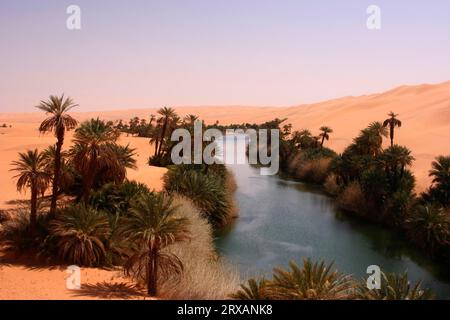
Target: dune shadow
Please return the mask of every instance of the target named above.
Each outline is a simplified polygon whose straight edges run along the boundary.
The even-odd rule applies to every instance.
[[[124,282],[118,283],[109,283],[105,281],[94,284],[82,284],[81,289],[73,291],[73,295],[76,297],[90,297],[104,299],[130,299],[143,298],[147,296],[143,290],[134,285],[129,284]]]
[[[50,259],[42,257],[37,257],[35,253],[29,253],[17,254],[13,252],[3,250],[0,246],[0,267],[4,266],[7,267],[13,267],[11,266],[21,267],[25,268],[29,270],[41,270],[45,269],[52,270],[57,270],[55,269],[63,270],[67,267],[66,264],[61,261],[53,261]]]

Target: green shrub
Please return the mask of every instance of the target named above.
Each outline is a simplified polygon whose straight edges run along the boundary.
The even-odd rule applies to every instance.
[[[149,158],[148,163],[150,166],[165,167],[170,166],[168,165],[173,165],[172,161],[170,157],[171,156],[161,155],[154,155],[150,157]]]
[[[59,257],[69,263],[88,267],[100,265],[105,262],[106,252],[105,243],[111,232],[108,219],[105,214],[82,204],[71,206],[63,210],[51,224],[51,236],[57,244],[58,252]]]
[[[3,224],[0,233],[0,241],[4,251],[8,253],[16,253],[20,254],[28,252],[32,252],[37,255],[39,254],[45,241],[45,240],[49,233],[48,228],[49,218],[45,215],[37,214],[36,229],[34,234],[31,233],[29,208],[21,208],[7,220]]]
[[[103,211],[109,214],[121,214],[125,212],[129,209],[132,200],[138,195],[144,193],[149,193],[150,191],[146,185],[133,181],[125,181],[124,183],[119,185],[112,183],[108,183],[104,185],[98,190],[92,193],[89,203],[94,208],[99,211]]]
[[[333,263],[326,265],[324,261],[314,263],[309,259],[305,259],[301,268],[292,261],[289,264],[291,270],[287,270],[280,268],[275,268],[273,274],[273,279],[269,285],[269,295],[275,299],[292,300],[329,300],[350,299],[352,296],[352,290],[353,282],[350,276],[339,273],[337,270],[332,270]]]
[[[247,285],[241,285],[241,289],[231,295],[232,298],[250,300],[330,300],[351,299],[354,295],[354,288],[355,284],[350,275],[343,274],[333,269],[333,263],[329,264],[325,264],[325,262],[314,262],[309,259],[305,259],[301,268],[293,260],[289,264],[290,270],[279,268],[273,269],[273,278],[269,280],[264,279],[260,280],[250,279]]]
[[[191,199],[213,226],[217,228],[221,227],[228,223],[233,210],[233,205],[225,187],[223,179],[215,175],[205,174],[199,171],[189,170],[182,166],[172,166],[164,177],[164,184],[165,190],[171,193],[177,193]]]
[[[411,285],[406,272],[402,274],[398,275],[390,273],[382,273],[381,282],[381,289],[369,289],[367,286],[366,280],[362,280],[356,288],[356,298],[366,300],[428,300],[433,299],[433,294],[427,289],[421,289],[421,282]]]
[[[239,300],[270,300],[270,296],[267,291],[267,289],[269,282],[264,278],[259,280],[251,278],[247,282],[247,284],[241,284],[241,289],[236,292],[230,295],[231,298]]]
[[[449,211],[434,205],[419,205],[412,213],[410,217],[406,220],[405,224],[409,238],[413,241],[420,247],[428,251],[433,256],[442,253],[448,252],[450,249],[450,213]]]

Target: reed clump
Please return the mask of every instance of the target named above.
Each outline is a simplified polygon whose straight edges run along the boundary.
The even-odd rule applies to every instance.
[[[165,281],[161,287],[161,297],[165,299],[190,299],[194,300],[207,299],[226,299],[230,294],[239,288],[240,279],[238,271],[217,255],[213,241],[213,231],[211,226],[191,201],[185,197],[179,195],[175,197],[174,204],[179,206],[178,214],[190,221],[189,227],[192,237],[189,242],[181,243],[174,245],[170,248],[170,252],[176,255],[182,261],[184,270],[181,276],[174,276]]]

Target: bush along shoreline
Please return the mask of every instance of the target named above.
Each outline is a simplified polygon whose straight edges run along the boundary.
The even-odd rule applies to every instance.
[[[51,265],[77,264],[81,267],[102,267],[120,269],[137,282],[149,296],[171,299],[223,299],[228,298],[299,299],[425,299],[430,297],[428,291],[420,289],[420,283],[410,288],[406,274],[398,276],[383,274],[382,290],[370,292],[322,262],[305,261],[302,268],[291,262],[289,270],[275,268],[272,279],[250,280],[239,289],[239,274],[216,254],[212,234],[228,224],[238,215],[232,194],[236,188],[234,178],[224,165],[173,165],[169,157],[174,144],[169,138],[176,127],[192,130],[197,117],[190,115],[181,120],[172,108],[163,108],[147,122],[134,117],[128,125],[92,119],[79,124],[68,112],[78,105],[63,96],[52,96],[37,107],[48,115],[39,128],[40,132],[54,134],[56,143],[44,150],[24,150],[11,165],[18,191],[30,191],[30,200],[10,214],[1,213],[0,246],[5,259],[25,255],[28,261],[45,261]],[[350,213],[397,228],[437,259],[448,259],[449,245],[449,183],[450,157],[440,156],[432,165],[433,184],[427,192],[419,196],[414,195],[414,177],[409,169],[414,159],[407,148],[394,144],[394,130],[402,123],[392,114],[384,123],[371,123],[340,156],[325,146],[332,135],[332,128],[320,127],[320,135],[314,136],[306,130],[292,132],[291,125],[279,126],[287,119],[278,119],[265,123],[261,127],[281,130],[280,156],[282,169],[297,178],[324,186],[325,190],[336,197],[337,204]],[[155,149],[148,164],[167,167],[163,192],[152,191],[145,185],[127,179],[127,170],[136,168],[135,149],[118,144],[119,135],[124,133],[147,137]],[[72,147],[63,152],[65,133],[75,129]],[[383,149],[382,142],[389,134],[391,147]],[[260,126],[244,124],[243,128]]]
[[[432,163],[429,174],[433,181],[428,190],[419,195],[415,194],[415,178],[411,170],[414,160],[412,153],[407,147],[395,144],[395,139],[398,129],[402,124],[397,115],[391,112],[385,122],[372,122],[355,137],[350,145],[340,154],[326,147],[327,140],[332,139],[333,130],[325,126],[320,128],[318,134],[314,135],[307,129],[292,131],[291,124],[281,125],[286,119],[277,119],[273,121],[280,131],[280,172],[296,180],[320,186],[325,193],[334,198],[337,208],[348,215],[358,217],[394,229],[433,259],[446,264],[450,264],[450,155],[437,157]],[[383,149],[383,140],[387,140],[389,146]]]
[[[309,259],[304,259],[302,267],[293,261],[289,262],[289,269],[278,267],[273,270],[272,278],[249,279],[246,283],[241,284],[241,288],[232,294],[230,298],[241,300],[431,300],[435,296],[428,290],[422,288],[420,282],[412,284],[408,281],[407,273],[399,275],[381,272],[380,281],[380,289],[369,289],[366,279],[356,280],[349,275],[343,274],[334,268],[333,263],[328,264],[323,261],[315,262]]]
[[[237,289],[240,281],[238,273],[217,255],[213,242],[213,232],[227,223],[236,215],[232,194],[235,188],[232,175],[222,166],[170,169],[165,178],[166,183],[164,192],[151,191],[146,185],[127,179],[127,169],[136,169],[135,150],[119,144],[118,139],[122,133],[117,123],[95,119],[79,123],[67,112],[77,105],[69,98],[62,96],[52,96],[46,101],[42,101],[38,108],[48,115],[40,127],[41,133],[52,133],[58,142],[44,150],[25,150],[10,166],[14,172],[18,191],[31,191],[30,201],[9,214],[1,213],[0,246],[5,259],[16,259],[20,256],[26,256],[28,261],[53,265],[77,265],[81,267],[97,267],[123,270],[132,279],[150,296],[171,299],[224,299]],[[182,120],[169,108],[162,108],[154,126],[152,122],[143,126],[155,135],[150,138],[150,143],[155,145],[155,154],[150,158],[149,163],[172,165],[167,159],[172,144],[168,138],[175,127],[190,127],[196,117],[192,116]],[[65,133],[75,129],[72,146],[67,151],[62,151]],[[185,180],[170,180],[173,174],[182,174]],[[52,195],[44,196],[50,189]]]

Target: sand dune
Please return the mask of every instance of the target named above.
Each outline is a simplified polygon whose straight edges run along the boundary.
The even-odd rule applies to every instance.
[[[221,124],[251,122],[259,123],[276,118],[289,118],[295,129],[306,128],[316,132],[321,125],[328,125],[335,130],[327,144],[339,152],[349,144],[359,131],[373,121],[383,121],[390,110],[397,112],[403,123],[402,128],[396,131],[396,142],[408,146],[416,159],[413,169],[418,180],[418,191],[425,189],[429,184],[428,170],[434,157],[440,154],[450,154],[450,81],[436,85],[403,86],[384,93],[353,97],[346,97],[314,104],[286,107],[259,107],[237,106],[220,107],[214,106],[192,107],[176,107],[181,116],[190,113],[198,115],[208,123],[212,123],[218,120]],[[100,298],[127,298],[129,293],[125,281],[115,272],[96,269],[83,269],[84,283],[89,283],[88,290],[76,294],[65,289],[65,269],[30,269],[23,266],[4,266],[0,266],[0,299],[69,299]],[[44,115],[38,112],[15,114],[0,114],[0,124],[6,123],[13,128],[0,128],[0,183],[2,187],[0,195],[0,210],[13,206],[7,201],[26,198],[30,195],[17,193],[13,179],[13,173],[9,171],[11,161],[17,159],[17,153],[29,148],[37,148],[42,149],[55,142],[53,135],[39,135],[37,128]],[[152,151],[147,139],[122,136],[121,143],[130,145],[137,150],[138,170],[128,170],[128,177],[144,183],[157,190],[161,189],[161,178],[166,169],[147,166],[147,160]],[[147,117],[152,113],[156,113],[156,108],[95,112],[72,113],[80,121],[98,116],[109,120],[128,119],[134,116]],[[125,289],[126,296],[113,296],[115,288],[121,292]],[[72,133],[68,133],[65,148],[69,148]],[[106,295],[101,283],[106,283]]]
[[[349,144],[359,131],[373,121],[383,121],[390,110],[398,114],[403,123],[402,128],[396,131],[395,142],[408,146],[416,159],[413,169],[418,181],[417,191],[423,191],[429,184],[428,170],[434,157],[440,154],[450,154],[450,82],[434,85],[402,86],[386,92],[356,97],[346,97],[313,104],[285,107],[218,106],[187,106],[175,107],[180,115],[195,114],[208,123],[213,123],[217,120],[222,124],[250,122],[260,123],[275,118],[288,118],[288,122],[293,123],[294,129],[307,128],[316,133],[321,125],[331,126],[334,130],[328,145],[340,153]],[[54,142],[53,136],[39,136],[37,129],[38,124],[45,116],[40,112],[0,114],[0,123],[12,124],[12,128],[0,129],[0,143],[1,153],[0,166],[2,190],[0,197],[0,203],[19,197],[11,182],[12,173],[8,172],[10,162],[16,158],[17,152],[34,147],[42,148]],[[157,189],[161,187],[159,180],[165,169],[147,167],[146,162],[151,152],[147,139],[123,137],[123,141],[138,149],[138,157],[139,171],[129,171],[129,177],[144,182]],[[73,112],[74,116],[81,121],[97,116],[110,120],[128,119],[135,116],[146,118],[156,113],[156,107],[146,109],[132,109],[96,112]],[[71,141],[69,135],[66,141]]]
[[[38,122],[33,122],[28,123],[14,122],[8,122],[8,124],[12,124],[13,128],[0,128],[0,150],[1,154],[0,161],[0,183],[2,187],[2,191],[0,194],[0,209],[7,209],[13,206],[10,201],[25,199],[29,198],[29,193],[18,193],[15,187],[14,177],[15,173],[10,171],[12,161],[16,160],[19,152],[23,152],[27,149],[32,149],[37,148],[40,150],[44,149],[48,146],[55,143],[55,138],[51,135],[43,135],[38,133]],[[128,170],[128,178],[147,184],[152,189],[159,191],[162,187],[161,179],[166,170],[165,168],[151,167],[147,165],[148,158],[153,152],[153,147],[149,145],[149,139],[144,138],[126,137],[125,135],[121,137],[119,142],[125,145],[129,143],[131,147],[136,149],[137,170]],[[73,132],[69,132],[66,137],[64,149],[70,148]]]
[[[137,289],[129,279],[124,277],[123,272],[119,271],[114,271],[92,268],[82,268],[80,276],[82,285],[80,290],[70,290],[66,288],[66,280],[69,275],[63,266],[56,268],[29,268],[25,266],[14,266],[0,265],[0,300],[68,300],[72,299],[81,300],[112,299],[149,299],[141,290]]]

